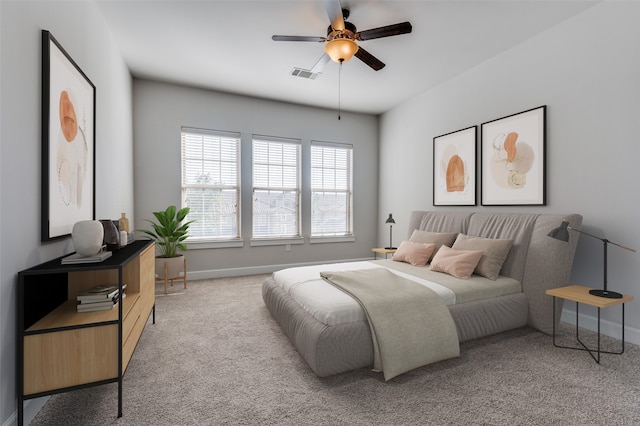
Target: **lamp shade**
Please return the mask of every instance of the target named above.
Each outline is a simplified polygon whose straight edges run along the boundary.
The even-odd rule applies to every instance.
[[[548,236],[561,241],[568,242],[569,240],[569,235],[568,228],[569,222],[565,221],[562,221],[561,225],[550,232],[549,232]]]
[[[346,38],[337,38],[328,41],[325,45],[325,53],[334,61],[339,63],[348,61],[355,55],[358,50],[358,45],[353,40]]]
[[[395,220],[393,218],[391,212],[385,222],[387,224],[394,224],[395,222]]]

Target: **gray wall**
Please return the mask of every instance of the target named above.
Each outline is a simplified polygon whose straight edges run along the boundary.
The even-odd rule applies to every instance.
[[[437,207],[438,210],[460,210],[562,213],[576,212],[584,215],[583,230],[640,250],[640,229],[638,225],[639,197],[637,173],[640,150],[640,57],[638,53],[640,2],[604,2],[401,105],[383,115],[380,124],[380,184],[378,229],[379,245],[385,242],[384,215],[393,211],[399,235],[407,236],[407,220],[412,209],[432,209],[432,146],[434,137],[542,105],[547,105],[547,207]],[[628,304],[626,311],[627,338],[640,344],[640,288],[637,281],[640,274],[640,255],[609,245],[609,288],[634,296],[636,302]],[[572,283],[598,288],[602,282],[602,242],[581,235],[571,277]],[[604,329],[607,334],[620,336],[620,307],[603,310]],[[594,327],[595,310],[580,308],[586,315],[579,324]],[[565,320],[572,321],[575,315],[566,315],[575,305],[571,304],[565,312]]]
[[[286,266],[346,259],[372,258],[371,249],[375,242],[377,197],[378,138],[376,116],[342,112],[342,120],[337,120],[337,111],[325,110],[263,100],[144,80],[134,79],[135,199],[135,222],[138,228],[148,226],[144,219],[153,217],[151,213],[172,204],[180,205],[180,126],[240,132],[242,140],[241,157],[242,192],[241,197],[241,225],[244,242],[243,247],[198,249],[189,248],[186,253],[189,275],[193,278],[238,275],[269,272]],[[353,144],[354,160],[353,182],[354,188],[354,226],[355,242],[309,244],[307,237],[303,245],[291,245],[291,251],[287,252],[284,245],[260,247],[250,246],[251,228],[251,134],[275,136],[302,139],[303,156],[311,140],[317,140]],[[302,199],[303,219],[303,236],[309,237],[308,215],[310,202],[308,197]],[[302,176],[302,186],[309,188],[309,174]]]
[[[96,215],[100,218],[117,218],[122,211],[133,214],[132,119],[131,103],[132,83],[130,74],[95,4],[86,2],[32,1],[11,2],[0,1],[0,100],[0,185],[1,189],[0,210],[0,424],[9,424],[14,421],[16,409],[15,376],[15,332],[17,272],[21,270],[73,251],[70,239],[44,244],[40,242],[40,165],[41,141],[40,137],[41,81],[41,29],[49,30],[95,85],[97,90],[96,157]],[[31,400],[26,409],[39,407],[41,400]]]

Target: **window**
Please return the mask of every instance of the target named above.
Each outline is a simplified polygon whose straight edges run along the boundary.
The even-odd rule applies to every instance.
[[[253,238],[260,239],[297,237],[301,236],[300,227],[300,141],[296,140],[253,135]]]
[[[240,192],[239,181],[240,134],[187,128],[182,128],[182,205],[190,207],[189,220],[196,220],[189,226],[189,240],[199,239],[204,240],[227,240],[240,238],[239,221],[239,196]]]
[[[352,145],[332,144],[312,141],[311,146],[311,237],[352,236]]]

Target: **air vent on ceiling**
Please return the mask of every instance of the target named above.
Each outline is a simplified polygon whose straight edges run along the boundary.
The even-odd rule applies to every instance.
[[[315,73],[309,70],[307,70],[299,68],[294,68],[291,73],[292,76],[294,76],[313,80],[317,78],[320,73]]]

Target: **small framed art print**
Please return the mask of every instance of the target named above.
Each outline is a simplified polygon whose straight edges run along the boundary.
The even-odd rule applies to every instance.
[[[473,206],[477,204],[476,193],[476,157],[477,125],[433,138],[433,206]]]
[[[546,118],[546,105],[481,124],[481,205],[546,205],[546,138],[545,134]]]

